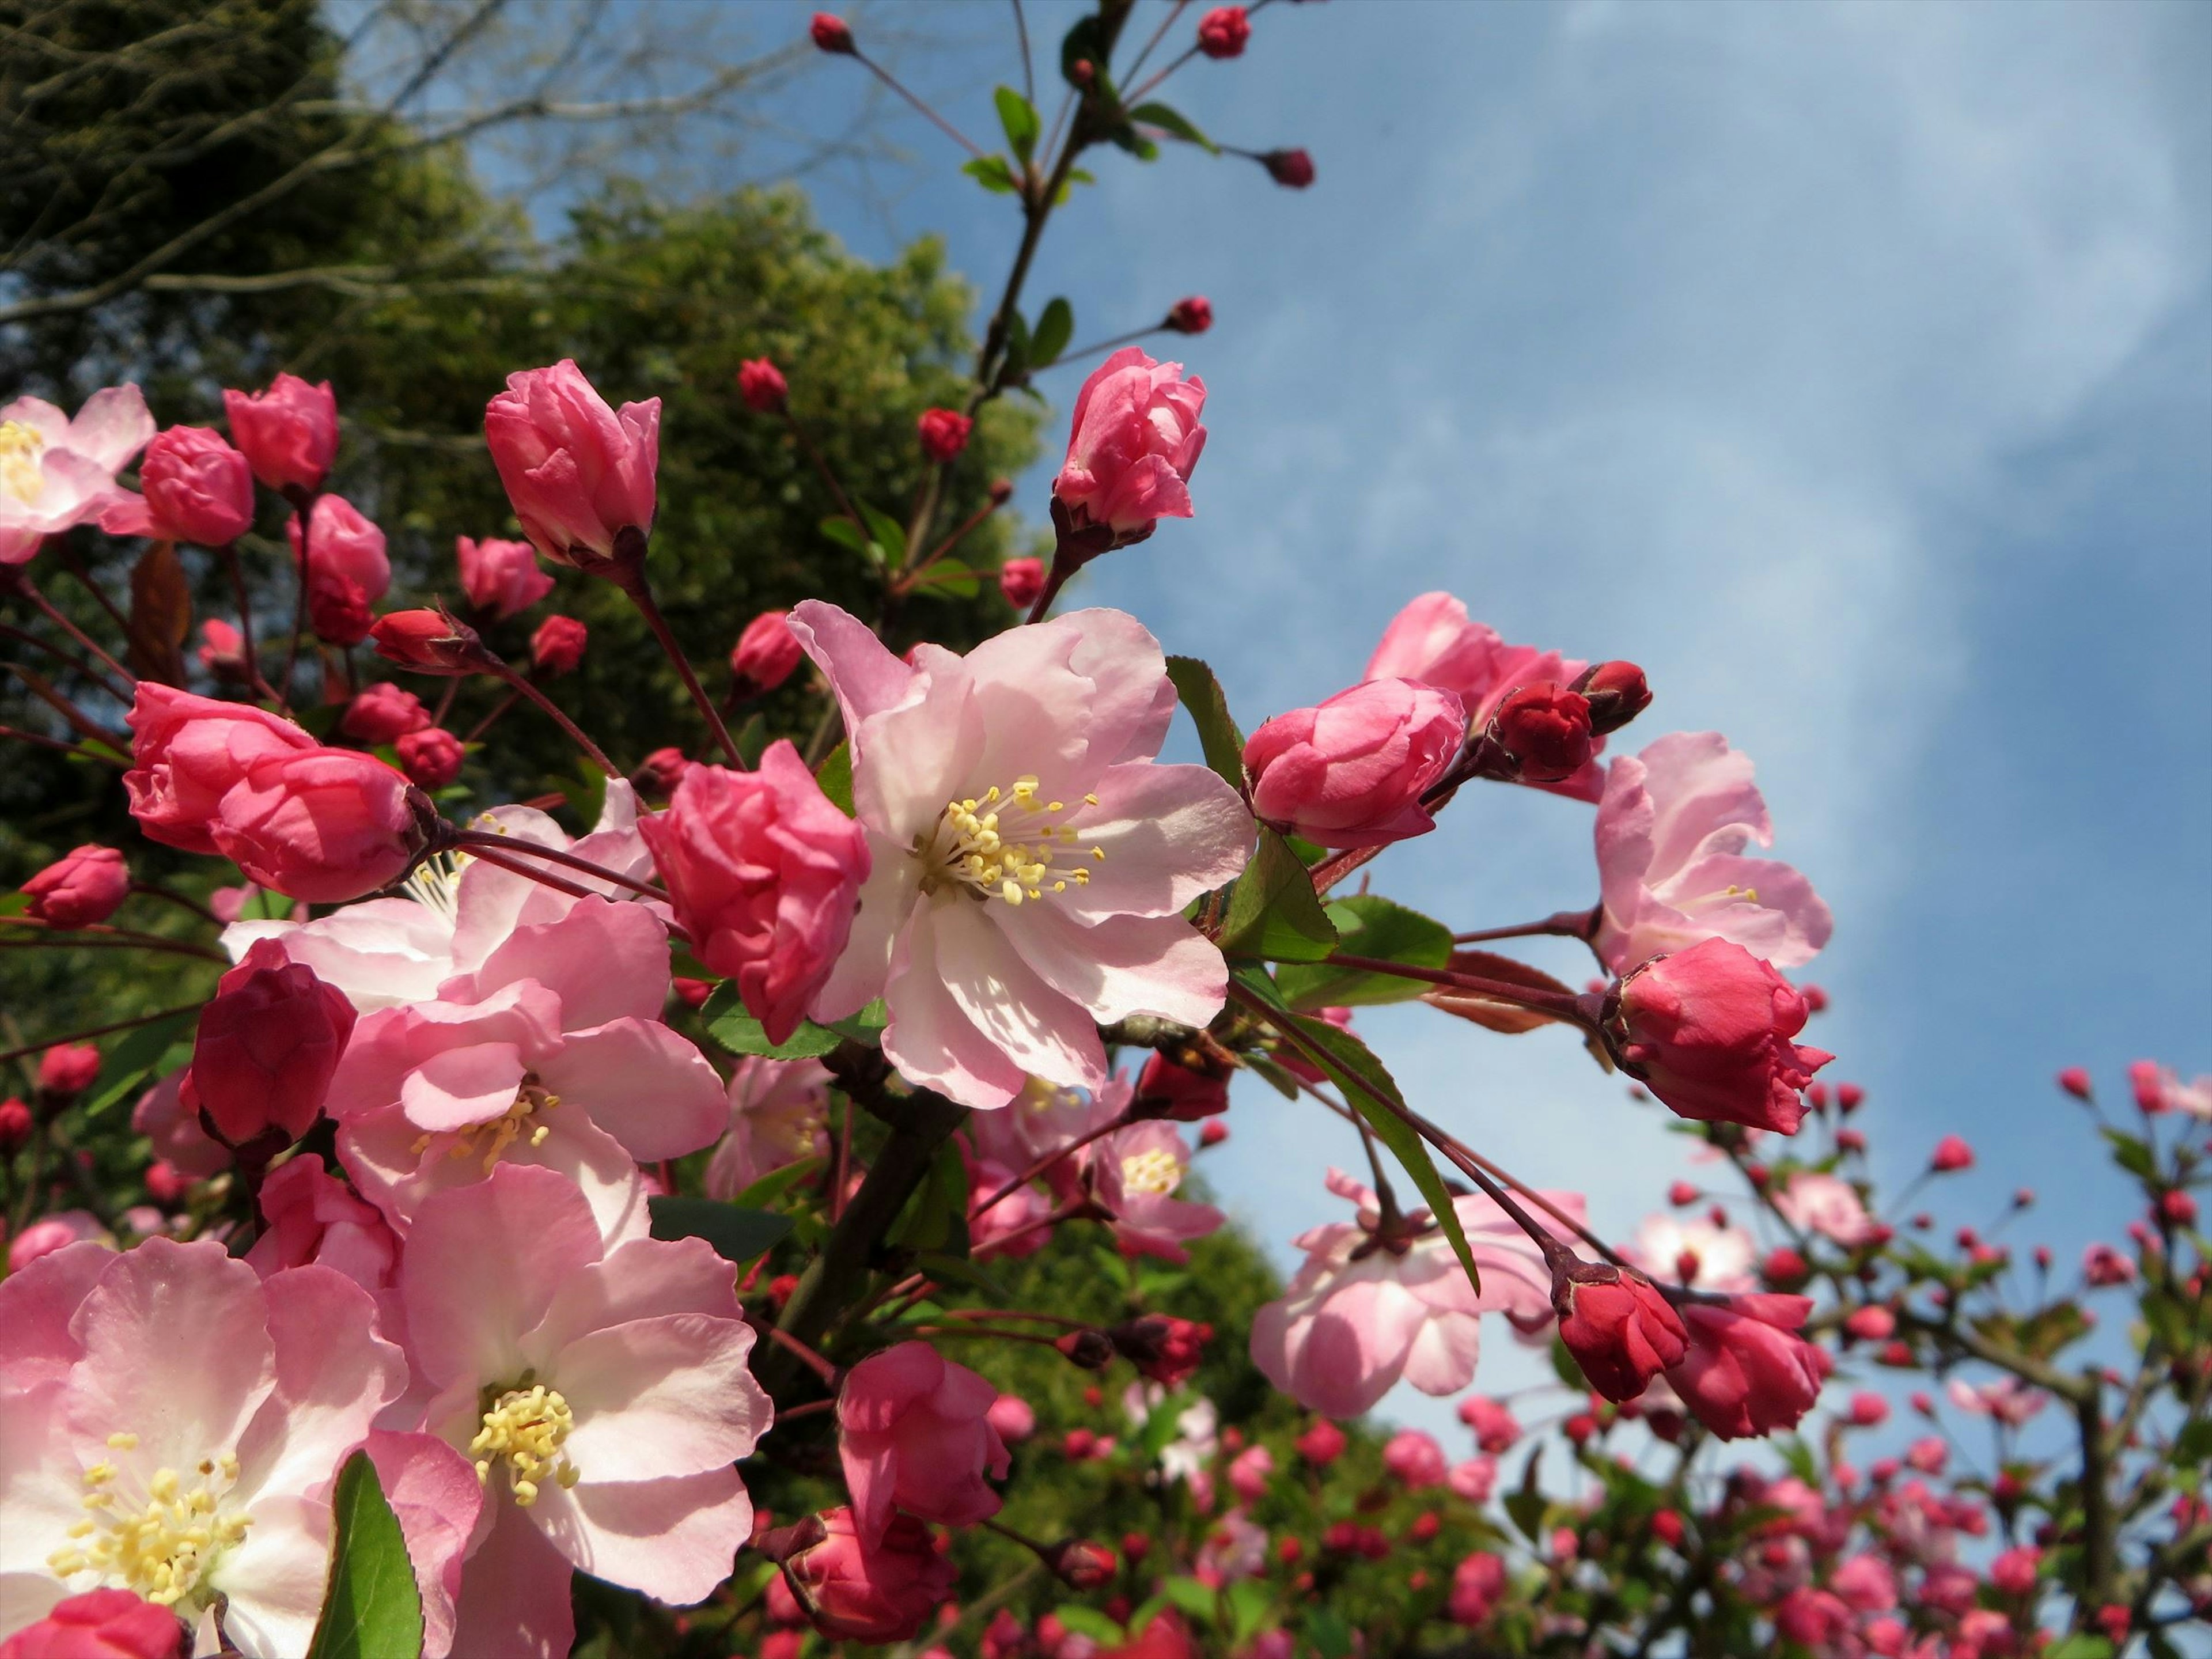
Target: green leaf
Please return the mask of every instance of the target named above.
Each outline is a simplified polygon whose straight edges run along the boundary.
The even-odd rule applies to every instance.
[[[1255,1634],[1273,1607],[1275,1592],[1262,1579],[1242,1578],[1230,1584],[1227,1592],[1232,1621],[1232,1642],[1240,1648]]]
[[[2112,1644],[2104,1637],[2086,1632],[2077,1632],[2066,1637],[2044,1650],[2043,1659],[2110,1659],[2114,1650]]]
[[[977,157],[963,164],[960,170],[975,179],[993,193],[1017,194],[1018,187],[1010,165],[1002,155],[991,155]]]
[[[966,1257],[969,1246],[966,1214],[969,1190],[965,1165],[958,1146],[950,1139],[940,1146],[925,1177],[885,1235],[885,1243],[916,1250]]]
[[[792,1218],[775,1212],[746,1208],[713,1199],[654,1194],[647,1199],[652,1237],[666,1241],[695,1236],[704,1240],[723,1258],[740,1267],[750,1264],[791,1231]]]
[[[1124,1639],[1123,1627],[1099,1611],[1081,1603],[1067,1603],[1055,1607],[1053,1611],[1061,1626],[1071,1633],[1085,1636],[1099,1643],[1118,1644]]]
[[[1074,320],[1071,305],[1064,297],[1056,297],[1048,301],[1038,319],[1030,340],[1030,366],[1041,368],[1057,361],[1072,337]]]
[[[912,591],[927,597],[965,599],[975,598],[981,592],[979,574],[973,568],[957,558],[944,557],[931,563],[912,579]]]
[[[1547,1503],[1538,1482],[1543,1448],[1539,1447],[1529,1455],[1518,1490],[1504,1499],[1504,1507],[1517,1528],[1532,1542],[1541,1544],[1543,1522]]]
[[[781,1045],[770,1042],[761,1023],[745,1010],[733,982],[726,981],[717,987],[702,1010],[702,1018],[715,1041],[732,1054],[765,1056],[782,1060],[819,1057],[836,1049],[845,1038],[832,1029],[804,1021]]]
[[[1194,124],[1178,112],[1164,103],[1149,102],[1129,112],[1129,120],[1158,128],[1182,141],[1200,147],[1214,155],[1219,155],[1219,148]]]
[[[903,563],[907,550],[906,536],[903,528],[888,514],[867,503],[858,503],[859,510],[867,523],[871,538],[883,549],[890,562],[895,566]]]
[[[848,1039],[872,1047],[880,1047],[882,1034],[889,1020],[887,1004],[882,998],[872,1001],[857,1013],[830,1024],[830,1028]]]
[[[769,740],[764,716],[756,711],[732,734],[732,739],[748,768],[756,768]]]
[[[1105,135],[1111,143],[1147,162],[1157,159],[1159,153],[1158,145],[1125,121],[1122,125],[1109,131]]]
[[[1353,955],[1434,969],[1448,965],[1454,945],[1450,933],[1443,924],[1376,895],[1361,895],[1328,903],[1325,911],[1338,932],[1340,949]],[[1414,1000],[1431,988],[1423,981],[1327,963],[1287,967],[1275,976],[1285,1000],[1295,1009],[1392,1003]]]
[[[824,1160],[819,1156],[809,1156],[769,1171],[737,1194],[728,1202],[743,1209],[764,1209],[799,1182],[818,1171]]]
[[[401,1529],[381,1491],[373,1464],[365,1452],[356,1451],[347,1460],[338,1477],[332,1504],[335,1530],[331,1570],[323,1610],[307,1659],[419,1659],[425,1637],[420,1596]]]
[[[2175,1438],[2172,1452],[2173,1462],[2179,1466],[2192,1466],[2212,1461],[2212,1418],[2189,1423]]]
[[[1063,205],[1070,199],[1074,185],[1078,184],[1096,184],[1095,175],[1082,168],[1071,168],[1065,176],[1065,179],[1054,197],[1054,206]]]
[[[915,1259],[915,1269],[934,1279],[949,1279],[969,1285],[1006,1304],[1015,1299],[1005,1285],[970,1260],[939,1252],[918,1251]]]
[[[1301,1054],[1321,1067],[1406,1170],[1479,1294],[1481,1279],[1449,1194],[1418,1132],[1389,1107],[1404,1108],[1402,1095],[1387,1069],[1356,1036],[1327,1022],[1291,1012],[1282,1001],[1278,989],[1262,971],[1249,965],[1232,969],[1235,982],[1278,1011],[1304,1041]]]
[[[1025,163],[1030,160],[1042,126],[1037,112],[1026,98],[1011,88],[1001,84],[994,89],[994,101],[1005,135],[1014,155]]]
[[[1246,739],[1231,717],[1218,682],[1209,665],[1200,659],[1172,655],[1166,659],[1166,669],[1183,708],[1190,716],[1198,733],[1206,764],[1240,792],[1243,785],[1243,755]]]
[[[826,797],[849,817],[854,816],[851,756],[848,743],[841,742],[816,769],[816,780]]]
[[[1105,101],[1113,102],[1113,89],[1106,74],[1112,48],[1100,16],[1094,13],[1079,19],[1064,35],[1060,47],[1060,69],[1064,78],[1080,93],[1096,91]],[[1078,69],[1084,64],[1090,66],[1087,76]]]
[[[189,1037],[196,1023],[197,1012],[189,1011],[134,1029],[105,1052],[99,1086],[82,1109],[88,1118],[98,1116],[144,1081],[148,1075],[171,1069],[189,1060],[191,1050]],[[182,1048],[181,1056],[173,1056],[172,1050]]]
[[[1276,831],[1263,826],[1259,830],[1258,852],[1231,888],[1218,945],[1228,955],[1296,963],[1321,963],[1338,946],[1338,934],[1314,891],[1310,873]]]
[[[1306,1614],[1303,1627],[1305,1638],[1322,1659],[1347,1659],[1353,1650],[1352,1633],[1346,1620],[1334,1609],[1325,1605],[1316,1607]]]
[[[1554,1330],[1550,1346],[1550,1358],[1554,1373],[1565,1386],[1578,1395],[1588,1392],[1589,1384],[1571,1353]]]
[[[2140,1179],[2149,1180],[2155,1175],[2154,1156],[2147,1142],[2109,1127],[2101,1132],[2113,1146],[2113,1163]]]
[[[252,886],[240,905],[235,919],[240,921],[274,920],[289,921],[293,914],[294,900],[263,887]]]
[[[861,528],[848,517],[837,515],[822,519],[819,526],[821,532],[827,538],[854,552],[867,555],[869,539]]]
[[[1167,1578],[1160,1584],[1159,1592],[1171,1605],[1189,1616],[1211,1623],[1216,1620],[1218,1610],[1216,1592],[1194,1577],[1178,1576]]]

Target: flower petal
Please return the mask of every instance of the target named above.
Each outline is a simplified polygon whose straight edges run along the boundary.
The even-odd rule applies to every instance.
[[[727,1106],[720,1077],[691,1042],[658,1021],[626,1017],[568,1036],[557,1054],[542,1060],[537,1070],[545,1086],[566,1105],[574,1103],[641,1162],[682,1156],[714,1141],[726,1123]]]
[[[597,1482],[652,1480],[702,1473],[748,1455],[774,1414],[772,1406],[748,1369],[755,1334],[744,1322],[685,1311],[586,1333],[561,1350],[548,1368],[575,1416],[574,1427],[563,1449],[574,1465]]]

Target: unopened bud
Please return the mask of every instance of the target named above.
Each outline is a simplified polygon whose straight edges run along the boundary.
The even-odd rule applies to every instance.
[[[418,672],[454,676],[488,672],[495,662],[475,630],[441,608],[434,610],[413,610],[392,612],[379,619],[367,630],[379,656]]]
[[[1294,148],[1267,152],[1258,157],[1273,181],[1285,187],[1304,189],[1314,183],[1316,171],[1310,157],[1304,149]]]
[[[1552,682],[1538,682],[1516,690],[1502,702],[1489,724],[1489,736],[1514,759],[1519,777],[1531,782],[1556,782],[1573,775],[1589,761],[1592,746],[1591,705],[1583,695]]]
[[[1211,328],[1213,320],[1211,303],[1204,295],[1191,295],[1180,300],[1170,308],[1164,320],[1164,327],[1172,331],[1194,335],[1204,333]]]
[[[1574,681],[1571,688],[1589,702],[1591,729],[1599,735],[1609,734],[1626,726],[1649,706],[1652,699],[1644,671],[1636,664],[1624,660],[1611,660],[1593,665]]]
[[[829,12],[817,12],[810,21],[810,33],[815,46],[824,52],[843,55],[856,55],[856,48],[851,28],[841,17]]]
[[[787,406],[788,386],[785,376],[772,360],[765,357],[742,361],[735,379],[742,400],[756,413],[770,414],[781,412]]]
[[[1002,507],[1012,499],[1016,489],[1012,480],[1003,477],[994,478],[988,487],[987,493],[991,503],[994,507]]]
[[[1111,1362],[1115,1353],[1115,1345],[1106,1333],[1097,1328],[1085,1327],[1068,1333],[1057,1339],[1053,1345],[1072,1364],[1080,1369],[1094,1370],[1102,1369]]]
[[[1098,1589],[1111,1581],[1117,1565],[1113,1552],[1103,1545],[1085,1540],[1069,1540],[1050,1548],[1043,1556],[1046,1565],[1070,1588],[1082,1592]]]
[[[1116,1351],[1131,1361],[1142,1375],[1170,1389],[1179,1387],[1194,1373],[1203,1358],[1204,1346],[1213,1335],[1212,1325],[1161,1314],[1148,1314],[1112,1327],[1106,1334]]]

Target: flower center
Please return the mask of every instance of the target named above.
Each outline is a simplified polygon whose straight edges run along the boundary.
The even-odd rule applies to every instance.
[[[1013,905],[1088,884],[1091,872],[1080,863],[1055,864],[1055,859],[1079,858],[1075,828],[1058,820],[1066,808],[1063,801],[1039,799],[1039,779],[1024,775],[1005,791],[994,784],[980,798],[949,801],[931,836],[916,836],[913,853],[922,866],[921,889],[928,894],[957,881],[981,898],[997,896]],[[1104,860],[1103,849],[1094,845],[1086,850],[1094,862]],[[1096,794],[1084,797],[1085,805],[1097,805]]]
[[[43,483],[41,456],[46,442],[37,428],[20,421],[0,422],[0,489],[26,504],[39,496]]]
[[[240,1471],[237,1458],[228,1452],[197,1464],[198,1480],[188,1488],[177,1470],[163,1467],[141,1485],[133,1473],[104,1459],[83,1470],[85,1517],[68,1528],[72,1544],[48,1556],[46,1565],[61,1579],[87,1572],[120,1583],[150,1602],[173,1607],[195,1595],[216,1558],[245,1538],[252,1518],[223,1507]],[[126,1431],[109,1435],[106,1444],[117,1452],[135,1450],[139,1437]]]
[[[1172,1194],[1179,1185],[1183,1166],[1172,1152],[1158,1148],[1125,1157],[1121,1162],[1122,1187],[1125,1192],[1164,1196]]]
[[[580,1472],[559,1450],[574,1428],[573,1413],[562,1394],[539,1384],[505,1390],[483,1411],[481,1427],[468,1446],[480,1483],[488,1481],[494,1464],[504,1459],[511,1468],[514,1497],[519,1506],[528,1508],[538,1499],[540,1484],[549,1472],[563,1489],[575,1486]]]
[[[510,1145],[522,1138],[532,1148],[542,1145],[550,1133],[550,1124],[534,1121],[540,1111],[550,1112],[561,1103],[561,1098],[544,1089],[535,1073],[526,1073],[513,1103],[501,1115],[453,1133],[447,1156],[456,1159],[480,1155],[482,1171],[488,1176]],[[418,1158],[437,1137],[434,1132],[418,1136],[410,1150]]]

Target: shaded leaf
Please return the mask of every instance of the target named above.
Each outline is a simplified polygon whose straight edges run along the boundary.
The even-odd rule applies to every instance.
[[[820,1170],[825,1159],[818,1155],[803,1158],[763,1175],[727,1200],[738,1208],[757,1210],[764,1209],[790,1189]]]
[[[1450,931],[1439,922],[1376,895],[1361,895],[1328,903],[1325,911],[1338,933],[1340,949],[1349,954],[1433,969],[1444,968],[1453,954]],[[1386,1004],[1417,1000],[1435,988],[1419,981],[1324,963],[1285,967],[1275,978],[1288,1005],[1301,1011],[1326,1006]]]
[[[702,1010],[702,1018],[715,1041],[730,1053],[786,1060],[813,1058],[832,1052],[844,1039],[836,1030],[805,1021],[780,1045],[769,1041],[761,1022],[746,1011],[734,983],[726,981],[717,987]]]
[[[1493,1030],[1506,1034],[1520,1034],[1554,1022],[1554,1017],[1484,997],[1480,994],[1456,988],[1434,987],[1425,993],[1422,999],[1435,1006]],[[1453,952],[1446,966],[1454,970],[1536,989],[1573,994],[1571,988],[1547,973],[1510,957],[1480,950],[1462,950]]]
[[[994,89],[994,102],[1002,127],[1013,154],[1024,163],[1030,160],[1041,130],[1040,116],[1027,98],[1010,87],[1000,85]]]
[[[130,605],[126,662],[138,675],[179,686],[185,683],[185,671],[181,646],[190,629],[191,611],[190,581],[172,541],[151,542],[133,566],[130,579]]]
[[[1003,156],[993,155],[977,157],[963,164],[960,170],[975,179],[993,193],[1017,194],[1018,187],[1010,165]]]
[[[896,566],[903,562],[907,550],[905,530],[886,513],[866,503],[858,503],[858,509],[867,522],[871,538],[880,546],[890,564]]]
[[[1030,366],[1041,368],[1057,361],[1072,337],[1074,319],[1070,304],[1064,297],[1056,297],[1048,301],[1039,317],[1030,341]]]
[[[826,797],[849,817],[854,815],[851,759],[848,743],[841,742],[816,769],[816,780]]]
[[[420,1595],[400,1527],[381,1491],[373,1464],[365,1452],[356,1451],[340,1470],[332,1499],[334,1538],[325,1603],[307,1659],[419,1659],[425,1637]]]
[[[1183,142],[1194,144],[1214,155],[1219,155],[1219,148],[1194,124],[1178,112],[1164,103],[1148,102],[1129,112],[1129,118],[1133,122],[1153,126]]]
[[[653,1195],[647,1198],[652,1237],[669,1241],[693,1236],[703,1239],[724,1259],[741,1267],[750,1263],[792,1231],[791,1217],[701,1197]]]
[[[1310,873],[1275,830],[1261,827],[1257,853],[1230,890],[1228,907],[1218,943],[1225,954],[1277,961],[1312,963],[1324,960],[1338,945],[1336,931],[1314,890]]]
[[[1181,702],[1197,730],[1206,764],[1240,792],[1243,785],[1243,753],[1246,740],[1231,714],[1218,682],[1209,665],[1200,659],[1171,655],[1166,659],[1166,669]]]

